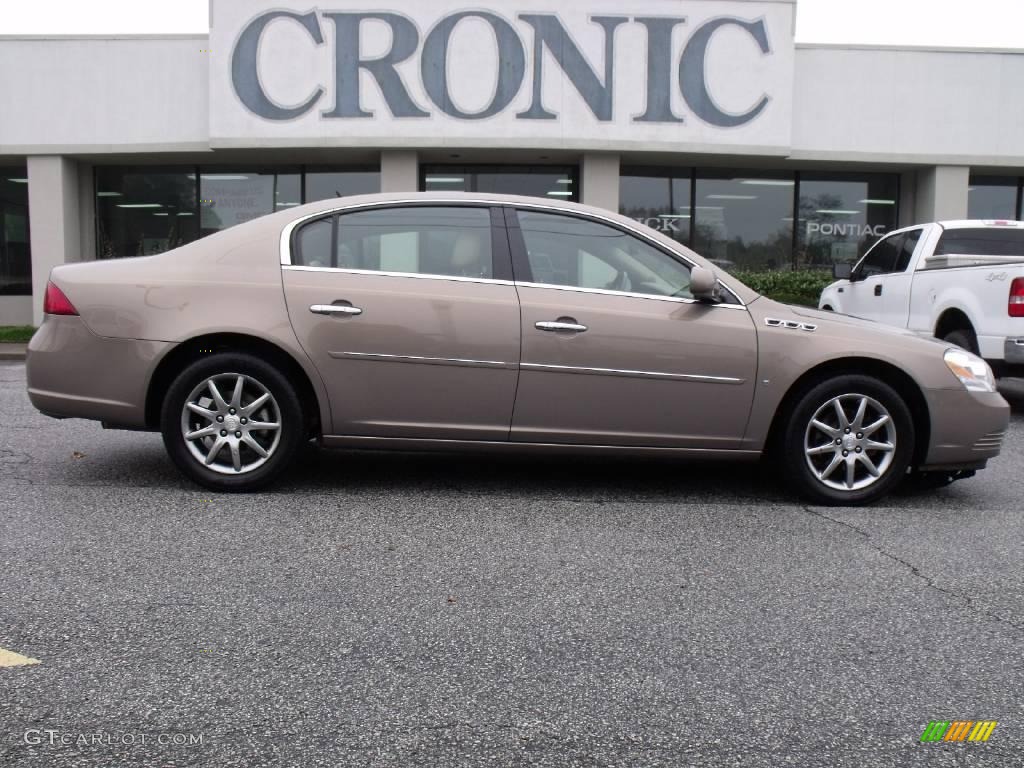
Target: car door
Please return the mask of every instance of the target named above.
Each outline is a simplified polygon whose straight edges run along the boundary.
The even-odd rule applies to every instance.
[[[283,266],[284,289],[290,319],[300,342],[317,367],[328,391],[333,419],[329,431],[335,435],[504,441],[508,440],[520,352],[519,308],[501,212],[482,206],[431,205],[374,206],[313,217],[296,226],[290,237],[291,264]]]
[[[717,306],[693,300],[688,291],[690,266],[685,260],[616,225],[582,216],[523,207],[509,213],[509,230],[522,315],[522,354],[511,436],[512,441],[584,444],[737,449],[743,438],[755,385],[757,341],[752,319],[736,298]]]
[[[849,285],[845,286],[847,295],[842,304],[845,314],[882,321],[885,315],[884,300],[886,281],[893,271],[904,236],[902,231],[884,237],[868,250],[852,271]]]

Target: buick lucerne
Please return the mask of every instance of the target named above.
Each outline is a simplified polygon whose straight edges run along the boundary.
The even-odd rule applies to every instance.
[[[232,228],[160,255],[65,265],[53,269],[45,298],[45,320],[30,342],[27,364],[28,392],[33,405],[48,416],[96,419],[108,427],[160,431],[171,459],[192,481],[217,490],[250,491],[277,479],[307,439],[328,447],[602,453],[728,459],[774,458],[796,491],[819,504],[860,504],[878,499],[911,474],[941,483],[972,474],[998,454],[1010,415],[985,361],[956,346],[867,321],[778,303],[758,294],[675,241],[622,216],[576,204],[511,196],[432,193],[341,198],[290,208]]]

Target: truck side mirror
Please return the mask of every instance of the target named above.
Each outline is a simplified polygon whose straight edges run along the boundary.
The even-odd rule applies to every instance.
[[[842,263],[835,263],[833,266],[833,275],[834,279],[841,280],[841,279],[850,280],[852,279],[852,265],[847,262]]]

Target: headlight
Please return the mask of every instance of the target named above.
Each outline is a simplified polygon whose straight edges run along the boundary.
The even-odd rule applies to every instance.
[[[995,379],[990,367],[984,360],[962,349],[949,349],[945,352],[944,361],[949,369],[969,391],[986,392],[992,392],[996,391]]]

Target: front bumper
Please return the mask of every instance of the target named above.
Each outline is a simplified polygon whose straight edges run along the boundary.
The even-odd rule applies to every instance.
[[[92,333],[79,316],[48,316],[29,342],[26,360],[26,370],[29,399],[38,410],[50,416],[93,419],[119,426],[141,428],[145,426],[145,405],[148,382],[157,362],[173,343],[102,337]]]
[[[983,393],[952,389],[924,390],[931,418],[930,444],[921,470],[981,468],[990,459],[998,455],[1010,420],[1010,407],[999,393]]]

